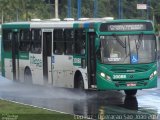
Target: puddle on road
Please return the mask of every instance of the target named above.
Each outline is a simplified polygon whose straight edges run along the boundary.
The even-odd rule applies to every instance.
[[[67,89],[57,88],[45,86],[31,85],[15,82],[11,80],[9,80],[0,76],[0,93],[2,96],[2,93],[4,98],[6,93],[6,96],[11,96],[27,98],[33,98],[56,99],[69,99],[80,100],[93,98],[96,95],[89,95],[82,91],[80,91],[72,89]]]
[[[157,96],[157,94],[155,95],[151,95],[139,96],[138,99],[139,107],[142,108],[146,108],[152,110],[156,110],[159,115],[160,113],[160,96]]]
[[[86,93],[81,91],[76,91],[73,89],[67,89],[48,87],[32,85],[26,85],[8,80],[2,77],[0,77],[0,97],[2,98],[11,100],[23,103],[32,105],[46,108],[71,114],[82,115],[87,117],[87,115],[96,115],[92,117],[97,119],[98,115],[105,115],[105,116],[114,114],[118,114],[122,115],[127,114],[143,114],[147,113],[151,115],[156,115],[160,114],[160,98],[158,95],[158,89],[152,90],[148,92],[148,90],[144,91],[139,91],[137,97],[125,97],[123,93],[118,91],[107,91],[99,92],[101,91],[95,92],[96,91]]]

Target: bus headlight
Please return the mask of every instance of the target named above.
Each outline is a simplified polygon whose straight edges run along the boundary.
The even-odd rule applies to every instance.
[[[105,73],[100,73],[101,76],[105,78]]]
[[[106,73],[101,72],[100,75],[107,80],[109,80],[110,82],[111,78],[110,76],[105,74]]]
[[[111,81],[111,77],[107,75],[106,74],[106,79],[110,81]]]
[[[157,71],[156,70],[150,75],[149,80],[151,80],[156,74],[157,76]]]
[[[157,71],[155,69],[154,74],[155,75],[157,75]]]

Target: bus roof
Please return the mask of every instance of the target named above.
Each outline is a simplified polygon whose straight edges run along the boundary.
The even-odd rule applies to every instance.
[[[35,22],[35,21],[20,22],[16,22],[6,23],[2,24],[2,28],[11,28],[15,29],[22,28],[49,28],[47,29],[52,28],[72,28],[74,27],[79,28],[83,28],[91,26],[90,24],[92,24],[93,26],[91,27],[95,26],[93,24],[100,23],[110,23],[127,22],[152,22],[149,20],[133,19],[122,19],[110,20],[106,20],[97,18],[95,19],[91,19],[84,21],[52,21],[44,20]]]

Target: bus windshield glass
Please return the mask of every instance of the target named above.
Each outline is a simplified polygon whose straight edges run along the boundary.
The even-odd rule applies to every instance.
[[[101,44],[101,59],[102,63],[107,64],[133,64],[144,63],[148,63],[155,62],[156,58],[156,40],[155,35],[149,35],[140,34],[136,35],[118,35],[104,36],[100,36]]]

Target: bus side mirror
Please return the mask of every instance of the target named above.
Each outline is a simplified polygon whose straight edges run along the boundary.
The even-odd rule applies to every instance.
[[[100,44],[100,40],[101,39],[97,38],[95,40],[95,44],[96,52],[99,48]]]
[[[100,60],[101,59],[100,48],[98,48],[98,50],[96,52],[96,57]]]

